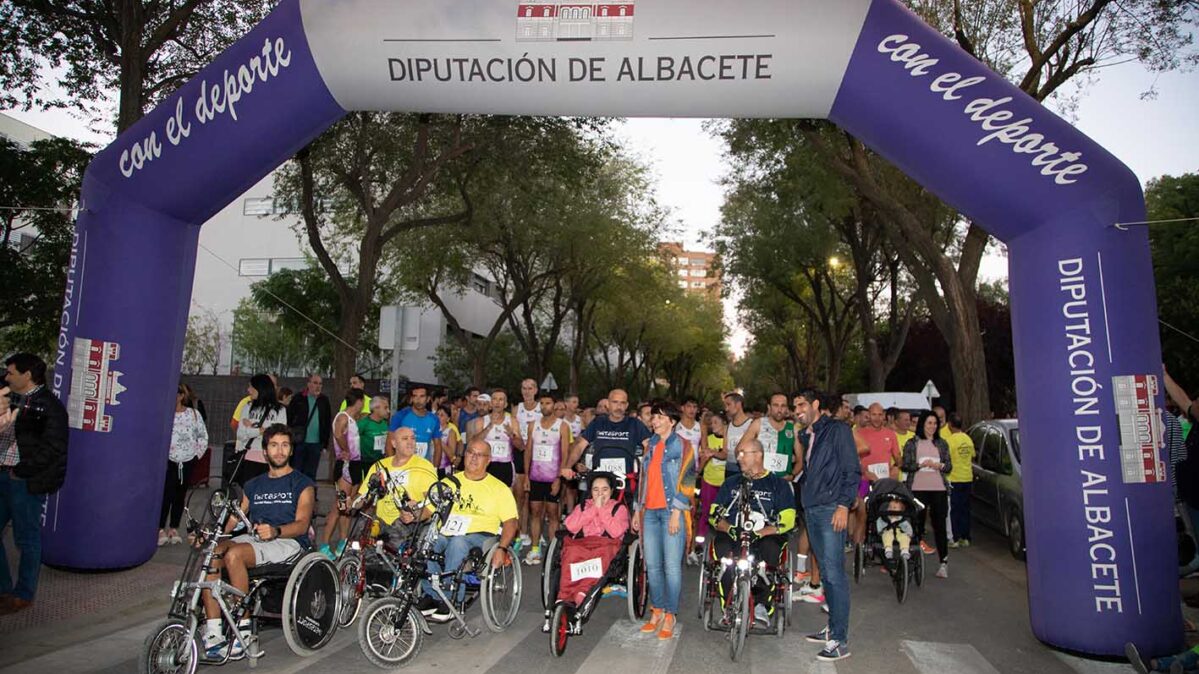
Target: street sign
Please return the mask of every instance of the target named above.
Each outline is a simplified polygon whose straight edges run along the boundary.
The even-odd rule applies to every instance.
[[[931,379],[927,381],[921,393],[929,400],[930,405],[933,398],[939,398],[940,394],[937,388]]]
[[[541,384],[540,388],[544,391],[553,391],[559,389],[552,373],[548,373]]]
[[[380,350],[393,350],[397,341],[397,335],[403,332],[401,351],[417,351],[420,347],[420,317],[422,312],[421,307],[390,305],[381,307],[380,312],[378,342]]]

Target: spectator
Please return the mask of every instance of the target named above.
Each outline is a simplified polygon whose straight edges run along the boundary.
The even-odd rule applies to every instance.
[[[247,391],[250,403],[242,408],[242,412],[237,428],[237,446],[244,455],[233,479],[236,482],[243,485],[251,479],[267,472],[268,466],[262,442],[263,438],[263,430],[276,424],[286,424],[288,417],[287,410],[279,403],[273,380],[266,374],[257,374],[252,377]]]
[[[940,563],[936,577],[948,578],[948,545],[946,528],[949,484],[946,476],[952,471],[953,465],[948,446],[940,431],[940,422],[934,411],[926,411],[921,413],[916,426],[916,436],[907,442],[903,450],[903,469],[907,475],[906,484],[916,498],[926,506],[931,514],[931,524],[935,534],[936,548]]]
[[[355,374],[350,377],[350,388],[355,389],[361,392],[363,396],[362,412],[362,416],[367,416],[370,412],[370,403],[373,398],[365,393],[366,386],[365,377],[361,374]],[[339,412],[345,411],[346,403],[344,398],[339,408]]]
[[[208,449],[208,435],[204,420],[193,406],[186,387],[181,382],[177,389],[176,404],[166,472],[157,545],[162,546],[168,544],[180,544],[182,540],[178,533],[187,487],[186,479],[192,468]]]
[[[962,422],[960,416],[955,412],[947,415],[951,433],[947,443],[952,461],[952,469],[948,478],[950,485],[950,506],[951,528],[953,536],[952,548],[967,547],[971,544],[971,494],[973,478],[972,467],[976,449],[970,436],[962,430]]]
[[[67,470],[68,430],[67,413],[60,401],[45,386],[46,363],[33,354],[17,353],[5,360],[7,389],[0,389],[0,399],[11,391],[13,400],[0,411],[0,532],[12,521],[13,540],[20,552],[17,581],[14,586],[2,538],[0,538],[0,616],[28,608],[34,600],[41,563],[41,516],[46,497],[62,486]]]
[[[287,421],[298,443],[291,460],[293,466],[315,481],[323,449],[328,447],[332,428],[332,409],[329,399],[322,393],[323,379],[319,374],[310,374],[304,392],[293,400],[287,411]]]

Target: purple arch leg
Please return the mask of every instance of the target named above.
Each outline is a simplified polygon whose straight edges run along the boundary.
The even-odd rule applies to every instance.
[[[1114,157],[972,58],[893,0],[874,0],[830,118],[1010,245],[1011,290],[1023,471],[1031,624],[1036,637],[1052,645],[1088,654],[1120,655],[1127,640],[1156,655],[1179,650],[1183,644],[1170,487],[1162,465],[1133,461],[1126,482],[1112,378],[1161,374],[1153,279],[1146,233],[1118,231],[1113,223],[1143,220],[1144,200],[1135,176]],[[1149,396],[1161,410],[1162,393]]]
[[[75,569],[111,569],[138,565],[151,558],[173,415],[173,391],[177,383],[200,225],[346,113],[333,100],[316,69],[305,38],[296,0],[284,0],[272,15],[97,156],[86,174],[63,314],[52,388],[66,401],[72,420],[68,476],[63,489],[49,500],[44,527],[43,558],[46,563]],[[159,153],[140,170],[132,170],[130,148],[159,148]],[[240,96],[231,106],[226,91],[238,88]],[[202,122],[196,105],[215,113]]]

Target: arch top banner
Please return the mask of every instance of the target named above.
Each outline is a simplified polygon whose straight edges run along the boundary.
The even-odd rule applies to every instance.
[[[826,118],[830,112],[870,5],[869,0],[762,0],[729,4],[722,0],[614,0],[608,4],[528,0],[485,2],[457,0],[356,0],[332,3],[325,0],[300,0],[304,27],[317,67],[329,90],[344,109],[469,113],[598,116],[759,117]]]

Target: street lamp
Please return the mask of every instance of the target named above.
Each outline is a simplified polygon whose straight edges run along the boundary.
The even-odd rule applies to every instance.
[[[828,260],[828,265],[834,269],[839,267],[841,263],[837,256],[831,256]]]

